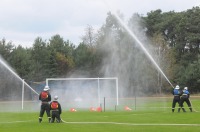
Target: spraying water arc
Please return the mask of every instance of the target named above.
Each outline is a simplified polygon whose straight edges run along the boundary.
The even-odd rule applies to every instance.
[[[174,87],[170,81],[161,69],[153,58],[147,50],[142,43],[136,36],[128,27],[122,20],[118,15],[118,14],[114,12],[107,2],[104,1],[104,2],[109,8],[110,9],[112,14],[113,14],[123,27],[129,34],[140,46],[144,52],[149,58],[153,63],[159,71],[164,77],[172,87],[173,89]]]
[[[3,60],[3,59],[0,55],[0,64],[1,64],[6,68],[16,77],[23,82],[24,82],[25,85],[29,87],[27,88],[30,88],[32,91],[38,95],[40,95],[32,88],[22,79],[7,65]]]
[[[150,54],[147,50],[143,45],[141,42],[136,36],[124,23],[117,14],[114,14],[114,15],[120,23],[127,31],[131,36],[133,39],[134,37],[134,39],[140,46],[145,53],[153,63],[160,72],[162,74],[172,87],[173,89],[174,87],[167,77],[158,65]]]

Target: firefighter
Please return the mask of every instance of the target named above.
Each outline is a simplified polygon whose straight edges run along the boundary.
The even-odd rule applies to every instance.
[[[61,106],[59,102],[58,101],[58,96],[55,96],[54,99],[55,100],[50,103],[51,115],[52,115],[51,118],[51,123],[55,123],[54,122],[56,118],[56,122],[60,123],[61,121],[60,115],[62,112]]]
[[[177,85],[172,91],[172,93],[174,96],[172,104],[172,112],[176,111],[175,110],[176,103],[180,104],[178,103],[180,103],[180,96],[181,94],[179,85]],[[179,105],[179,106],[180,106],[181,105]]]
[[[180,101],[180,105],[179,112],[181,107],[183,109],[185,110],[182,111],[186,112],[183,105],[184,102],[186,102],[191,112],[192,112],[192,109],[190,99],[189,101],[190,94],[188,90],[188,87],[185,87],[182,92],[182,95]]]
[[[42,118],[45,112],[45,110],[48,118],[49,123],[51,120],[50,111],[50,107],[49,103],[51,100],[51,94],[49,92],[50,88],[47,86],[45,86],[43,90],[40,94],[39,97],[40,102],[41,100],[41,105],[39,117],[39,123],[43,122],[42,121]]]

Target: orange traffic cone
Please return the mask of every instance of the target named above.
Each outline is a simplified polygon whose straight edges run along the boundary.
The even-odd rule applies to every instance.
[[[71,107],[70,112],[76,112],[77,110],[73,108],[72,109]]]
[[[132,109],[127,106],[126,105],[124,109],[127,111],[131,111]]]
[[[96,110],[93,106],[92,108],[91,106],[90,111],[96,111]]]

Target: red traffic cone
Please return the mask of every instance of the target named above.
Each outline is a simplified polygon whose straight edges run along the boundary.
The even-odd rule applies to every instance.
[[[92,108],[91,106],[90,111],[96,111],[96,110],[93,106]]]
[[[70,112],[76,112],[77,110],[73,108],[72,109],[71,107]]]
[[[127,106],[126,105],[124,109],[127,111],[131,111],[132,109]]]
[[[98,112],[102,112],[102,108],[101,107],[97,107],[97,110]]]

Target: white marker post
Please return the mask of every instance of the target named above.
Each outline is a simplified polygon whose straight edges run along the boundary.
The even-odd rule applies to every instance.
[[[24,104],[23,106],[24,100],[24,78],[22,81],[22,111],[24,106]]]

